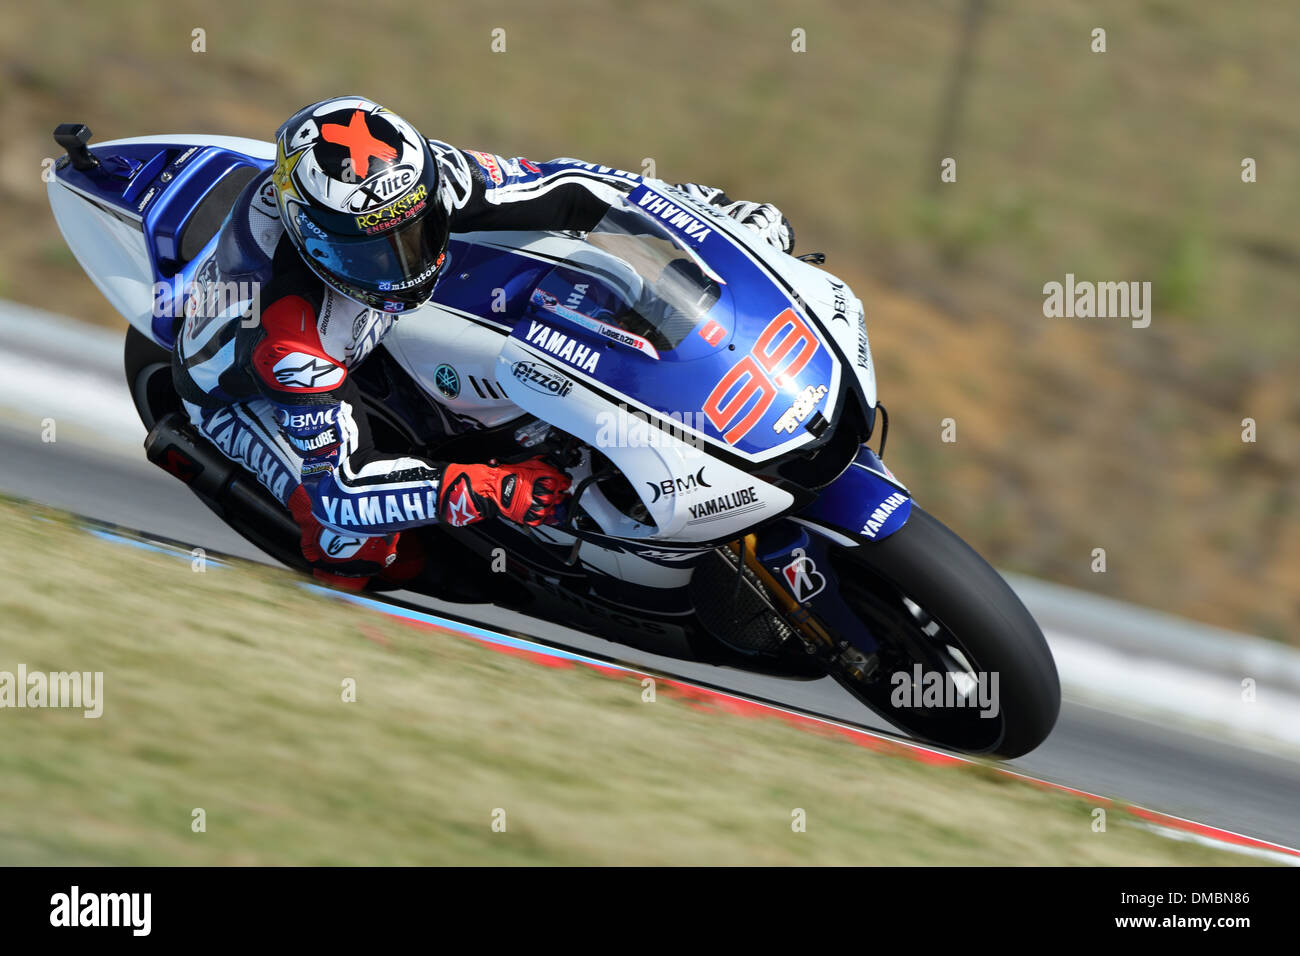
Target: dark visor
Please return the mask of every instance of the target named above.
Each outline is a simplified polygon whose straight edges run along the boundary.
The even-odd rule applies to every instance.
[[[314,237],[310,229],[302,231],[307,256],[315,269],[326,273],[341,286],[346,287],[347,294],[374,308],[393,310],[388,303],[399,303],[408,308],[423,304],[431,293],[438,269],[438,261],[445,247],[446,231],[439,223],[439,217],[422,216],[376,236],[334,241],[326,243]]]

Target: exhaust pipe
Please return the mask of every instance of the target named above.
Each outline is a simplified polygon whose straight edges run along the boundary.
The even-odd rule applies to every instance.
[[[178,412],[171,412],[158,420],[146,437],[144,445],[148,460],[183,482],[238,531],[247,535],[246,528],[256,529],[256,537],[281,541],[296,553],[300,530],[284,506],[249,473],[223,455]]]

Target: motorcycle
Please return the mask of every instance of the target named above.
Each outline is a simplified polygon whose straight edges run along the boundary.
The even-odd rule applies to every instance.
[[[623,200],[591,231],[453,234],[443,275],[429,304],[402,315],[370,357],[355,368],[379,448],[444,460],[502,460],[544,454],[573,476],[573,492],[559,521],[531,529],[501,521],[417,528],[435,569],[405,587],[439,597],[494,602],[656,653],[803,679],[831,676],[866,706],[910,736],[956,750],[1007,758],[1027,753],[1047,738],[1059,713],[1060,690],[1053,658],[1036,622],[997,572],[919,504],[883,461],[889,418],[879,401],[863,305],[843,281],[821,268],[824,255],[784,255],[717,210],[658,180],[630,179]],[[81,266],[130,325],[125,344],[125,380],[148,432],[146,455],[183,481],[236,531],[285,565],[302,568],[297,526],[274,496],[189,428],[171,381],[170,356],[179,320],[176,305],[210,272],[219,230],[243,186],[275,161],[273,143],[218,136],[144,136],[89,146],[90,130],[66,123],[54,133],[63,150],[48,186],[53,215]]]

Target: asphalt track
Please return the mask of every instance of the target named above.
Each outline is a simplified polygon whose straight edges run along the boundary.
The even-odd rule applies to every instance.
[[[1091,707],[1066,698],[1057,728],[1047,742],[1031,754],[1009,763],[1014,769],[1064,786],[1109,796],[1286,846],[1300,846],[1300,761],[1203,736],[1186,730]],[[131,528],[247,558],[263,557],[198,503],[184,487],[143,460],[100,449],[65,432],[53,443],[42,443],[37,421],[21,417],[0,421],[0,491]],[[768,678],[739,671],[688,663],[638,652],[589,635],[483,605],[451,605],[412,595],[399,595],[431,610],[605,657],[805,711],[887,731],[891,729],[829,680],[801,682]]]

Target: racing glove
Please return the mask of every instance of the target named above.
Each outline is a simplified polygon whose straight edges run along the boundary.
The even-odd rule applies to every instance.
[[[722,212],[754,230],[772,245],[786,253],[792,252],[795,244],[794,232],[790,223],[777,207],[771,204],[758,204],[750,202],[738,201],[721,208]]]
[[[792,253],[795,243],[795,235],[790,222],[775,205],[731,200],[720,188],[685,182],[676,186],[698,201],[719,207],[719,211],[756,231],[770,244],[784,252]]]
[[[515,464],[499,465],[494,461],[484,464],[449,464],[444,467],[439,502],[439,515],[443,521],[454,526],[463,526],[491,517],[499,516],[518,524],[537,526],[549,520],[567,495],[571,482],[570,477],[537,457]]]

